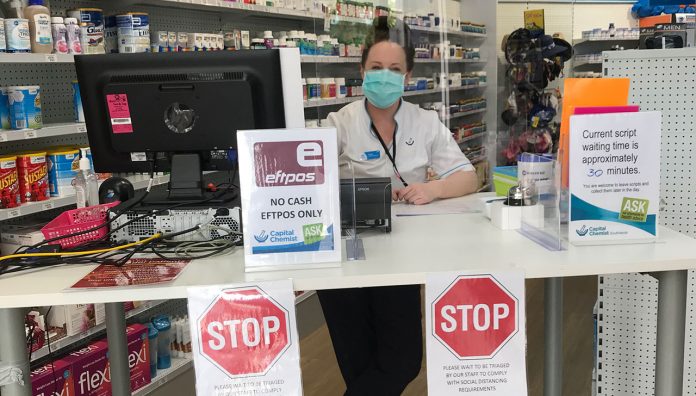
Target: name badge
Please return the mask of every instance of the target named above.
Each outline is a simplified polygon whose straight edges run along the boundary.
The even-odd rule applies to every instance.
[[[379,159],[381,155],[380,152],[381,151],[366,151],[361,157],[362,160],[366,160],[370,161],[371,160],[375,160]]]

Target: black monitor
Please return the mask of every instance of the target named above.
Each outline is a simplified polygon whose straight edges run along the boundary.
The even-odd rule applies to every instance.
[[[248,129],[286,128],[286,107],[294,107],[295,101],[302,107],[301,87],[295,92],[295,86],[299,86],[299,76],[285,76],[288,62],[284,66],[280,50],[260,50],[256,51],[122,54],[76,56],[75,61],[94,167],[97,172],[129,172],[172,171],[168,199],[196,199],[204,197],[202,171],[231,170],[236,166],[237,154],[236,131]],[[289,85],[287,80],[297,78],[295,85]],[[288,68],[299,70],[299,54],[297,64]],[[284,79],[287,92],[284,99]]]

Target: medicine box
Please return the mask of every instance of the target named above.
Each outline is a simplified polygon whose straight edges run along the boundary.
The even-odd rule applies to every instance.
[[[98,341],[69,354],[65,359],[72,366],[72,373],[74,381],[75,396],[111,396],[110,372],[107,351],[108,353],[108,346],[106,341]]]
[[[47,318],[49,327],[63,328],[68,336],[73,336],[79,334],[105,322],[105,308],[104,304],[78,304],[74,305],[67,305],[53,306]]]
[[[31,371],[32,396],[71,396],[75,395],[74,384],[74,378],[72,374],[72,368],[70,362],[62,360],[56,360],[51,363],[46,364]]]
[[[188,33],[184,32],[178,32],[177,35],[177,51],[180,52],[188,51]]]
[[[202,51],[203,49],[203,45],[204,35],[200,33],[189,33],[188,36],[188,45],[189,51]]]
[[[0,231],[0,242],[6,244],[11,244],[21,246],[32,246],[45,240],[44,236],[41,231],[42,225],[29,225],[25,226],[19,225],[5,225]]]
[[[177,47],[177,32],[170,31],[169,33],[168,31],[168,41],[167,39],[168,52],[177,52],[178,48]]]
[[[130,384],[131,392],[138,390],[151,382],[150,361],[148,331],[146,326],[139,324],[134,324],[126,327],[126,331],[128,348],[128,360],[130,371]]]

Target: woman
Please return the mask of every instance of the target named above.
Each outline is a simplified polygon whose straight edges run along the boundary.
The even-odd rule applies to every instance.
[[[474,192],[477,187],[477,178],[473,167],[453,139],[449,130],[440,121],[436,112],[422,110],[418,106],[401,100],[405,81],[409,79],[413,68],[415,51],[410,41],[408,28],[399,21],[391,29],[385,16],[376,19],[367,39],[361,62],[365,100],[352,103],[327,118],[337,128],[339,143],[339,162],[342,177],[392,177],[393,200],[414,204],[427,204],[436,199],[458,197]],[[322,291],[319,296],[342,374],[347,386],[345,395],[378,396],[400,395],[404,389],[420,372],[422,357],[421,305],[419,285]],[[426,182],[429,168],[439,176],[439,180]]]

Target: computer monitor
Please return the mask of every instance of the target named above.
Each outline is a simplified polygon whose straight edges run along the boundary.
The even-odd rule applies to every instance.
[[[148,172],[154,170],[171,172],[169,199],[195,199],[203,197],[202,171],[230,170],[236,166],[237,130],[304,127],[304,119],[299,52],[295,49],[276,50],[90,55],[76,56],[75,62],[94,167],[97,172]]]

